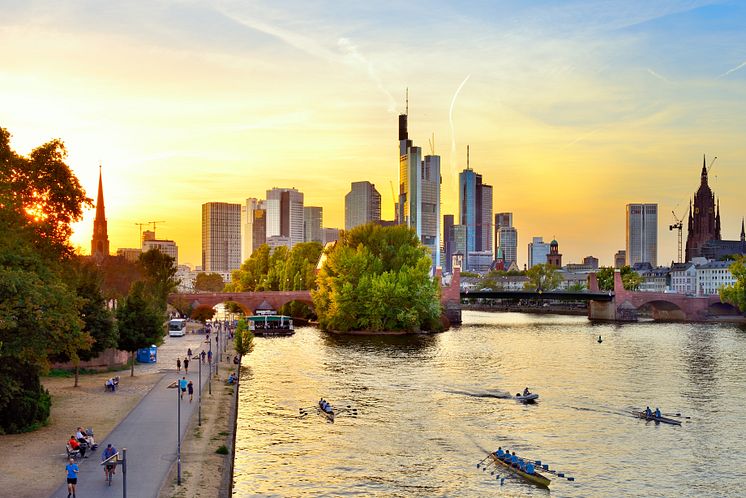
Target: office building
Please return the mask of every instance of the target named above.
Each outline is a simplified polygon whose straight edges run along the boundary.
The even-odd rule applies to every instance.
[[[626,250],[620,250],[615,253],[614,258],[614,268],[619,269],[623,268],[626,264]]]
[[[323,207],[314,207],[310,206],[308,207],[304,207],[304,242],[316,242],[323,243],[323,232],[322,228],[323,220]]]
[[[139,258],[142,253],[142,249],[138,248],[118,248],[115,255],[122,257],[125,261],[132,262],[138,262]]]
[[[170,240],[149,239],[142,242],[142,253],[155,249],[159,250],[160,252],[173,258],[173,265],[178,267],[178,248],[174,240]]]
[[[444,273],[452,273],[452,268],[453,242],[453,237],[454,215],[449,214],[443,216],[443,258],[442,260]]]
[[[266,236],[268,240],[271,237],[288,237],[291,247],[298,243],[304,242],[304,225],[303,221],[304,211],[304,194],[293,188],[289,189],[285,188],[274,188],[267,191],[265,204],[266,208]]]
[[[495,247],[501,250],[503,260],[506,268],[512,263],[517,264],[518,244],[518,237],[517,230],[513,225],[513,215],[509,212],[504,212],[495,214]]]
[[[647,262],[653,267],[657,267],[657,204],[634,203],[626,205],[626,264],[631,266],[638,263]]]
[[[218,202],[210,202],[202,205],[202,269],[207,272],[226,273],[239,268],[241,264],[241,204]]]
[[[334,228],[323,228],[322,233],[323,235],[322,244],[325,245],[330,242],[334,242],[339,240],[340,229]]]
[[[550,251],[550,244],[544,242],[542,237],[533,237],[532,241],[528,245],[528,269],[538,264],[547,264],[547,257]]]
[[[367,181],[360,182],[352,182],[350,191],[345,197],[345,230],[351,230],[352,228],[372,222],[378,222],[381,218],[381,194],[376,190],[375,185]]]
[[[467,168],[459,174],[459,223],[467,227],[467,246],[469,252],[477,251],[481,252],[492,251],[492,213],[493,191],[492,186],[482,183],[482,176],[470,168],[467,151]]]
[[[708,242],[721,240],[721,230],[719,204],[708,184],[708,172],[704,156],[701,174],[701,183],[694,197],[694,202],[690,202],[687,229],[687,236],[685,254],[685,261],[690,261],[695,257],[702,256],[702,248]]]
[[[241,258],[242,262],[249,258],[255,249],[266,242],[266,218],[265,201],[254,198],[247,198],[244,205],[241,206]]]
[[[397,218],[399,222],[413,229],[424,245],[430,249],[434,269],[440,266],[440,188],[441,184],[440,163],[440,156],[434,155],[426,155],[423,160],[421,148],[413,145],[412,141],[408,138],[407,123],[408,114],[399,115],[399,147],[400,151],[399,172],[399,197]]]

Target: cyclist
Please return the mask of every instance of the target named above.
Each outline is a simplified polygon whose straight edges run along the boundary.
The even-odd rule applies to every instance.
[[[117,454],[117,450],[110,442],[106,448],[103,452],[101,458],[103,462]],[[104,468],[105,476],[105,481],[108,481],[108,475],[110,472],[113,476],[115,473],[116,464],[112,461],[110,461],[105,464]]]

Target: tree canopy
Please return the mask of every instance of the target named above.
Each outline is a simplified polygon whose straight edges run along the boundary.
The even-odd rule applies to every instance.
[[[643,279],[638,273],[634,272],[630,266],[623,266],[620,271],[624,288],[627,290],[633,291],[638,290],[643,281]],[[614,291],[614,275],[615,269],[612,267],[602,267],[596,272],[599,288],[601,291]]]
[[[164,334],[163,315],[155,307],[146,289],[146,285],[143,281],[134,283],[129,294],[117,310],[117,315],[119,334],[118,347],[122,350],[130,352],[132,357],[131,374],[134,375],[134,352],[139,349],[162,343]]]
[[[232,282],[225,287],[227,292],[277,291],[292,290],[308,290],[316,288],[315,269],[323,248],[317,241],[297,244],[290,250],[286,247],[280,246],[271,251],[266,244],[259,247],[252,254],[242,265],[240,269],[233,272],[232,277]]]
[[[225,286],[222,276],[217,273],[198,273],[195,279],[194,286],[194,290],[200,292],[221,292]]]
[[[733,285],[724,286],[719,289],[719,293],[721,301],[729,303],[737,307],[742,312],[746,312],[746,258],[742,255],[737,255],[729,268],[735,280]]]
[[[430,277],[431,262],[428,249],[422,245],[414,231],[404,226],[381,227],[373,223],[344,232],[343,236],[326,255],[324,263],[316,279],[317,289],[311,292],[321,328],[344,332],[352,330],[379,331],[404,331],[437,330],[440,326],[440,308],[438,283]]]
[[[524,288],[530,290],[552,291],[558,287],[561,281],[561,277],[557,272],[556,267],[548,264],[536,264],[526,271],[526,275],[529,280],[524,283]]]

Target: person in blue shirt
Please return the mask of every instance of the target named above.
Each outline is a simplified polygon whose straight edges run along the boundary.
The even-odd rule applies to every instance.
[[[65,468],[67,474],[68,494],[68,498],[72,496],[75,497],[76,495],[77,476],[79,471],[79,468],[74,459],[70,458],[68,463]]]
[[[102,453],[101,460],[102,462],[108,460],[113,456],[117,454],[117,450],[110,442]],[[104,466],[105,480],[106,482],[108,475],[108,471],[115,475],[116,464],[112,462],[108,463]]]
[[[661,413],[659,408],[657,406],[654,413],[655,417],[659,418],[661,417]]]
[[[515,466],[516,466],[518,462],[518,458],[515,454],[515,452],[513,452],[511,458],[511,464]]]
[[[184,376],[180,381],[179,379],[179,386],[181,391],[180,395],[182,399],[186,391],[188,383]]]
[[[649,406],[647,406],[645,412],[646,417],[648,418],[652,417],[652,412]]]
[[[504,456],[504,452],[500,446],[495,453],[495,454],[498,458],[502,458]]]
[[[534,466],[533,464],[529,462],[526,466],[525,471],[527,474],[532,475],[534,474]]]

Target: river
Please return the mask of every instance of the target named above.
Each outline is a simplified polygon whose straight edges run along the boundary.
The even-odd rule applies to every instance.
[[[336,336],[311,328],[300,328],[292,338],[255,339],[255,351],[244,361],[236,446],[234,496],[380,496],[423,497],[446,496],[549,496],[549,492],[512,477],[502,483],[475,466],[488,450],[503,446],[576,477],[574,482],[552,477],[552,496],[745,496],[746,473],[746,330],[735,325],[643,323],[631,324],[593,324],[583,317],[468,311],[462,326],[433,336],[380,337]],[[322,396],[337,406],[350,405],[358,410],[357,417],[339,415],[333,425],[314,413],[300,418],[299,408],[312,406]],[[648,405],[682,415],[683,426],[659,425],[631,417],[630,410]],[[506,398],[527,386],[541,395],[537,405],[523,405]]]

